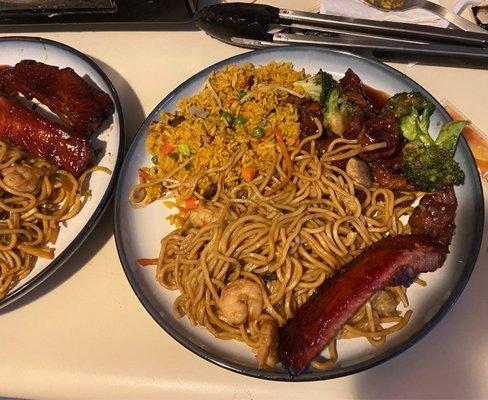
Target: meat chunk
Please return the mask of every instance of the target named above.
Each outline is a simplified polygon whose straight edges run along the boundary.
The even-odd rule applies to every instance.
[[[364,115],[362,111],[358,110],[357,112],[353,114],[351,118],[345,128],[343,136],[347,139],[356,139],[362,130],[363,124]]]
[[[310,101],[305,105],[299,108],[299,120],[301,131],[301,137],[303,138],[317,133],[318,129],[317,125],[315,121],[317,118],[320,122],[322,118],[322,109],[319,103],[315,101]]]
[[[322,108],[319,103],[310,99],[306,98],[302,98],[292,95],[290,95],[286,98],[285,103],[296,105],[298,112],[298,119],[300,126],[300,136],[302,139],[306,137],[317,133],[318,129],[314,119],[322,120]]]
[[[457,201],[453,187],[450,187],[434,193],[424,195],[410,217],[409,222],[413,234],[421,234],[429,236],[433,242],[446,247],[450,244],[455,228],[454,222],[457,206]]]
[[[370,297],[385,286],[400,285],[410,285],[420,272],[431,272],[441,267],[445,260],[447,253],[445,248],[432,243],[426,236],[409,235],[405,236],[388,237],[377,242],[371,246],[355,259],[343,267],[342,271],[320,285],[315,293],[279,331],[279,340],[278,355],[283,367],[287,368],[293,377],[305,371],[312,361],[335,336],[339,330]]]
[[[84,135],[88,136],[98,129],[102,122],[114,112],[114,105],[110,97],[104,92],[90,85],[71,68],[59,68],[31,60],[24,60],[10,68],[5,68],[0,71],[0,84],[5,92],[20,92],[29,100],[34,98],[45,105],[76,131]]]
[[[254,84],[255,80],[255,79],[254,75],[251,75],[245,79],[244,84],[244,88],[248,90],[250,90]]]
[[[379,186],[392,190],[407,191],[417,191],[414,187],[407,182],[405,177],[399,173],[396,167],[395,162],[390,159],[383,159],[368,163],[372,177],[374,182],[378,183]]]
[[[4,140],[23,148],[36,156],[40,157],[62,168],[75,176],[79,176],[92,160],[93,150],[88,140],[84,137],[78,135],[61,125],[53,122],[32,111],[23,105],[4,96],[0,95],[0,140]]]
[[[342,79],[340,79],[340,85],[344,93],[348,99],[359,107],[363,113],[367,116],[374,115],[374,108],[373,104],[371,100],[368,96],[365,89],[363,84],[358,75],[354,73],[351,69],[348,69]]]
[[[395,191],[404,191],[409,192],[418,190],[414,186],[410,185],[402,174],[400,168],[403,157],[402,149],[406,142],[400,141],[396,152],[391,156],[387,158],[369,162],[368,163],[373,180],[375,182],[380,186]]]
[[[400,138],[395,117],[392,114],[370,118],[366,121],[359,135],[358,139],[361,146],[365,146],[377,143],[384,142],[386,143],[386,147],[376,150],[359,154],[361,158],[366,161],[373,161],[391,156],[396,152]]]

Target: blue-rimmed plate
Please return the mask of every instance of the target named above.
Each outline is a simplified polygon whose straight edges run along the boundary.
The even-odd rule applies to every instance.
[[[391,94],[406,91],[419,91],[435,104],[436,109],[431,121],[432,133],[437,132],[441,124],[451,120],[445,110],[427,91],[403,74],[382,63],[349,53],[317,48],[284,47],[255,51],[227,59],[203,70],[182,84],[167,96],[153,111],[141,127],[129,151],[122,168],[116,192],[114,221],[117,247],[124,270],[136,294],[146,309],[161,327],[182,345],[205,359],[230,370],[256,377],[275,380],[292,380],[287,372],[279,367],[269,371],[257,369],[255,360],[248,347],[241,343],[215,339],[211,334],[200,328],[191,327],[186,319],[177,320],[171,313],[172,302],[178,293],[166,291],[155,282],[153,268],[141,267],[135,262],[139,258],[152,258],[158,255],[161,238],[173,229],[164,218],[170,213],[160,201],[142,209],[135,209],[129,204],[128,195],[131,186],[137,182],[137,174],[140,167],[150,164],[150,157],[145,150],[145,141],[151,122],[158,119],[160,111],[174,111],[179,98],[190,96],[201,89],[209,73],[229,64],[242,64],[248,62],[259,65],[274,61],[291,61],[296,68],[303,68],[309,73],[315,73],[321,68],[339,78],[351,67],[367,85]],[[480,246],[483,228],[483,199],[480,180],[473,157],[465,141],[461,139],[456,156],[466,174],[465,185],[456,189],[459,205],[456,219],[457,231],[451,246],[451,253],[442,269],[421,277],[429,283],[426,289],[413,285],[408,292],[413,316],[406,328],[388,337],[386,344],[381,348],[372,347],[364,338],[338,341],[339,362],[329,371],[309,370],[294,380],[300,381],[328,379],[354,373],[374,366],[400,353],[423,337],[448,311],[459,296],[467,282],[474,266]]]
[[[95,164],[109,168],[113,174],[97,173],[92,174],[89,180],[90,197],[79,214],[61,227],[55,247],[55,258],[51,260],[38,259],[31,273],[16,285],[6,297],[0,300],[0,308],[18,299],[41,283],[65,262],[78,248],[88,236],[102,215],[110,200],[122,162],[124,147],[124,125],[121,106],[115,90],[109,79],[97,64],[87,56],[68,46],[48,39],[25,37],[2,37],[0,41],[0,64],[7,65],[13,65],[24,59],[31,59],[48,64],[63,67],[71,67],[77,74],[89,80],[105,92],[109,94],[115,105],[115,111],[110,120],[105,122],[101,129],[93,135],[92,142],[96,155],[94,160]]]

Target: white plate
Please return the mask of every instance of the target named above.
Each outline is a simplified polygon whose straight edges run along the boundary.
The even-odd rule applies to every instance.
[[[98,221],[109,202],[122,160],[124,145],[124,130],[121,106],[114,88],[106,75],[89,57],[66,45],[53,41],[39,38],[19,37],[5,37],[0,39],[0,64],[7,65],[13,65],[24,59],[31,59],[48,64],[63,67],[71,67],[80,76],[87,78],[102,90],[109,94],[115,105],[115,111],[110,120],[105,122],[101,129],[92,136],[92,143],[96,153],[95,164],[109,168],[112,172],[112,176],[101,172],[92,174],[89,181],[89,185],[92,195],[79,214],[60,229],[58,239],[55,246],[55,258],[51,260],[38,259],[32,272],[15,287],[5,298],[0,301],[0,308],[16,300],[41,283],[67,260],[72,255],[88,236]]]
[[[176,320],[171,313],[172,302],[178,293],[164,290],[154,279],[154,268],[140,267],[135,260],[139,258],[154,258],[159,254],[160,239],[173,229],[164,218],[171,212],[158,201],[143,209],[135,209],[129,204],[128,195],[130,187],[137,182],[138,168],[150,164],[150,157],[145,150],[145,141],[151,121],[159,119],[160,111],[174,111],[179,98],[189,96],[199,91],[210,72],[229,64],[241,64],[249,62],[259,66],[274,60],[293,62],[296,69],[304,68],[308,73],[316,73],[320,68],[331,73],[337,78],[341,77],[350,66],[366,84],[391,94],[406,91],[419,91],[433,102],[436,108],[431,120],[432,133],[437,132],[441,124],[451,119],[439,103],[421,87],[403,74],[381,63],[352,54],[319,48],[284,47],[251,52],[222,61],[200,72],[178,87],[161,102],[142,125],[125,159],[117,187],[115,202],[115,234],[118,252],[126,274],[137,296],[154,319],[175,339],[193,352],[210,361],[234,371],[261,378],[279,380],[290,380],[288,373],[279,366],[270,372],[256,369],[256,361],[248,347],[240,342],[217,340],[204,329],[191,327],[187,319]],[[364,338],[338,341],[339,360],[331,371],[318,371],[310,369],[296,380],[317,380],[341,376],[367,369],[400,353],[426,334],[446,313],[458,297],[468,280],[478,254],[483,226],[483,201],[479,177],[472,155],[463,138],[459,144],[456,156],[466,174],[466,183],[456,189],[459,205],[456,220],[457,230],[451,246],[451,253],[442,269],[422,276],[428,283],[427,289],[413,285],[408,291],[413,316],[406,328],[388,338],[385,346],[378,348],[372,347]]]

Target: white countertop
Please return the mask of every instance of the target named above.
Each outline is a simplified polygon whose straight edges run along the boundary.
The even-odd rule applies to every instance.
[[[323,398],[488,398],[488,298],[486,291],[488,280],[488,257],[486,235],[473,276],[457,304],[426,338],[396,358],[371,370],[335,380],[305,383],[277,383],[241,376],[208,363],[176,343],[152,319],[139,302],[129,285],[118,259],[112,230],[112,210],[110,207],[90,238],[60,270],[40,287],[0,313],[0,396],[31,398],[173,398],[224,399]],[[144,118],[169,91],[202,68],[245,50],[218,42],[197,31],[173,31],[155,32],[82,32],[28,33],[66,43],[92,57],[110,77],[121,98],[129,141]],[[392,64],[424,87],[439,99],[447,98],[484,131],[488,133],[488,70]],[[312,9],[314,2],[283,1],[281,5],[292,8]]]

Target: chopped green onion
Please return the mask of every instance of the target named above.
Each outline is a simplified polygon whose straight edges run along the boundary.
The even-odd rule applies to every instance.
[[[244,125],[247,120],[245,117],[241,116],[236,116],[234,120],[234,124],[237,125]]]
[[[260,121],[259,126],[263,127],[267,125],[268,121],[267,118],[263,117],[262,117]]]
[[[158,155],[154,156],[151,158],[151,162],[156,165],[158,164],[158,156],[156,156]]]
[[[263,129],[260,127],[255,127],[252,131],[252,133],[253,137],[258,138],[262,138],[264,135],[265,134]]]
[[[237,94],[237,98],[240,100],[246,96],[247,94],[248,93],[244,90],[240,90]]]
[[[175,152],[171,152],[169,155],[169,157],[173,159],[174,160],[178,160],[179,157],[177,153]]]
[[[221,114],[222,118],[230,125],[232,124],[234,119],[232,115],[228,112],[227,111],[223,111]]]
[[[189,145],[185,143],[179,145],[179,150],[183,155],[187,157],[191,155],[191,150]]]

